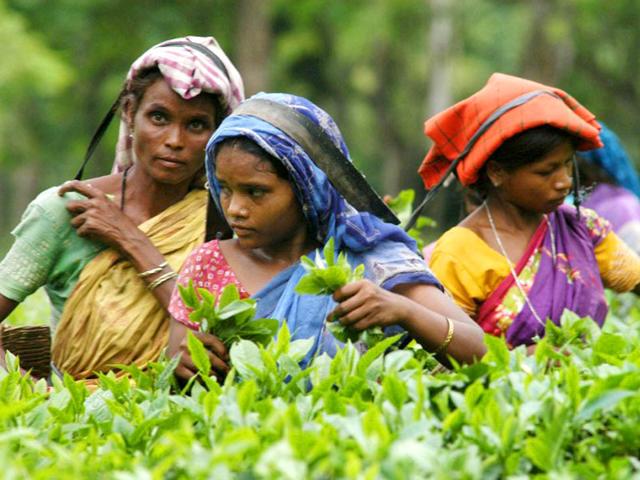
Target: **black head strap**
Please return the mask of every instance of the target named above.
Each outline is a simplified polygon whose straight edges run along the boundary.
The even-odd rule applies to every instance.
[[[519,96],[495,110],[480,126],[476,131],[463,150],[453,161],[442,176],[439,182],[430,190],[428,190],[424,198],[412,213],[407,223],[404,227],[407,231],[412,228],[426,205],[436,195],[448,178],[455,170],[460,161],[466,157],[482,135],[503,115],[509,111],[541,95],[549,95],[561,99],[561,97],[552,91],[544,90],[536,90]]]
[[[83,162],[73,179],[79,180],[82,178],[86,166],[105,133],[120,105],[125,90],[124,87],[100,123],[93,135],[85,154]],[[187,41],[173,41],[158,46],[157,48],[173,46],[188,46],[208,57],[225,75],[229,79],[228,71],[221,59],[210,50],[203,45],[195,42]]]
[[[368,183],[365,178],[353,165],[319,126],[303,114],[290,107],[265,99],[252,99],[243,103],[233,111],[233,115],[247,115],[256,117],[268,123],[282,131],[300,145],[315,164],[323,171],[334,186],[346,200],[350,204],[358,210],[372,213],[389,223],[398,224],[399,220]]]

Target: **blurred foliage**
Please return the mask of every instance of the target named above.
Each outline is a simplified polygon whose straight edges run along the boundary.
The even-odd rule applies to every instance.
[[[601,2],[594,0],[305,0],[263,0],[270,5],[265,25],[270,40],[268,54],[260,66],[269,72],[264,90],[291,92],[309,97],[333,115],[343,131],[355,162],[382,193],[396,194],[404,188],[423,188],[415,172],[430,144],[421,131],[434,85],[432,73],[443,67],[430,51],[430,33],[437,3],[440,14],[452,24],[451,38],[445,43],[451,75],[446,86],[448,105],[480,88],[492,72],[500,71],[552,83],[570,92],[618,132],[635,159],[640,152],[640,140],[634,133],[640,101],[640,60],[634,51],[640,40],[640,3],[634,0],[622,0],[608,4],[605,16]],[[181,2],[141,0],[0,0],[0,35],[5,50],[0,79],[0,253],[11,242],[7,233],[36,192],[73,176],[94,129],[117,94],[130,63],[148,47],[164,39],[189,34],[215,36],[233,60],[241,45],[254,41],[253,31],[242,30],[241,15],[251,15],[250,0],[185,0]],[[459,192],[453,187],[425,211],[443,230],[458,220]],[[110,171],[117,128],[113,125],[99,148],[87,175],[98,176]]]
[[[44,289],[41,288],[32,295],[26,298],[25,301],[18,305],[15,310],[11,313],[3,323],[3,325],[13,326],[36,325],[48,325],[50,316],[50,305]]]

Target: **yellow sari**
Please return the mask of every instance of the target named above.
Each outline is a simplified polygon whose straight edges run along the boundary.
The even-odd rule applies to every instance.
[[[83,269],[76,287],[66,303],[53,341],[52,356],[54,364],[60,371],[68,373],[77,379],[86,379],[95,376],[94,372],[105,372],[117,364],[134,364],[142,366],[156,359],[168,342],[169,316],[146,286],[131,263],[115,250],[107,249],[99,254]],[[182,200],[139,226],[175,271],[179,270],[189,253],[204,240],[207,194],[205,190],[193,190]]]

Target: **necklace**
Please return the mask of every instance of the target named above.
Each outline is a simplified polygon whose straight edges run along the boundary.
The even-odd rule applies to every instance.
[[[123,213],[124,211],[125,203],[126,183],[127,175],[130,167],[124,170],[122,175],[121,186],[121,194],[120,209]]]
[[[518,288],[525,300],[534,317],[540,325],[544,326],[545,324],[541,319],[537,312],[534,308],[515,271],[514,266],[509,257],[498,233],[491,211],[486,200],[484,200],[483,205],[486,211],[489,223],[498,245],[509,266],[510,272]],[[553,251],[554,261],[555,263],[555,241],[552,238]]]

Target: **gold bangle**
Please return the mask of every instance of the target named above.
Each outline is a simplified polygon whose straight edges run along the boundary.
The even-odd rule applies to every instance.
[[[449,317],[445,317],[448,323],[448,330],[446,336],[444,340],[433,353],[434,355],[438,355],[445,352],[452,340],[454,334],[455,328],[454,323]]]
[[[139,278],[146,278],[150,276],[161,272],[164,268],[168,266],[168,262],[164,261],[156,267],[150,269],[143,272],[138,273]]]
[[[167,281],[176,277],[177,277],[177,272],[176,274],[173,270],[162,275],[157,278],[146,287],[150,290],[153,290],[163,283]]]

